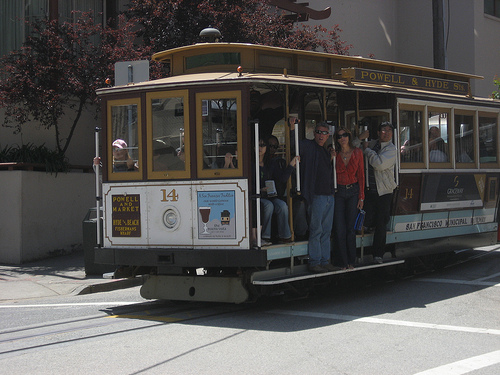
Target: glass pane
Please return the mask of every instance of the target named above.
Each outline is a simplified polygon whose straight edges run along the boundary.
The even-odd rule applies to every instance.
[[[173,98],[151,99],[152,113],[153,154],[153,171],[181,170],[185,171],[184,136],[184,105],[182,96]]]
[[[228,52],[224,53],[216,53],[200,55],[186,57],[186,69],[190,69],[214,65],[239,65],[241,62],[241,58],[240,53],[233,53]]]
[[[429,153],[429,160],[431,163],[438,162],[447,162],[450,160],[448,152],[448,113],[435,111],[430,111],[429,114]]]
[[[103,0],[77,0],[75,1],[59,0],[58,5],[59,21],[64,22],[73,22],[80,18],[80,14],[76,13],[72,13],[73,11],[86,12],[92,12],[95,24],[103,24]]]
[[[497,125],[497,121],[496,117],[479,117],[479,140],[480,162],[483,163],[497,163],[497,131],[496,129]]]
[[[333,124],[336,123],[338,116],[338,110],[339,106],[337,100],[337,95],[336,91],[332,91],[328,90],[326,92],[326,109],[327,121],[328,121]]]
[[[317,124],[323,121],[323,115],[322,102],[320,98],[321,93],[312,92],[305,95],[303,101],[305,108],[305,137],[308,139],[314,139],[314,131]]]
[[[202,100],[202,116],[203,150],[204,154],[203,161],[203,169],[237,168],[237,103],[236,98],[225,98],[221,99]]]
[[[494,2],[497,0],[484,0],[484,12],[487,14],[494,15]]]
[[[138,108],[137,104],[132,104],[128,105],[119,105],[111,107],[112,134],[113,160],[113,172],[128,172],[138,170],[139,153],[138,134]]]
[[[23,42],[23,30],[24,24],[18,20],[23,19],[23,3],[20,1],[4,1],[0,3],[0,35],[3,35],[0,39],[0,56],[3,56],[11,51],[19,49]]]
[[[24,16],[26,21],[29,21],[25,25],[25,33],[24,38],[33,33],[33,28],[31,27],[31,23],[47,18],[48,14],[48,0],[32,0],[25,2],[24,11]]]
[[[456,163],[474,163],[474,145],[473,122],[473,115],[455,115],[455,151]]]
[[[401,160],[402,163],[419,163],[423,162],[422,139],[422,125],[423,111],[404,110],[400,110],[400,118],[399,122],[400,124]]]

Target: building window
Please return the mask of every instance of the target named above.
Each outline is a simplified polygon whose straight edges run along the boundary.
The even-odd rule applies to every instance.
[[[500,18],[500,0],[484,0],[484,13]]]
[[[25,25],[24,21],[32,22],[48,18],[50,13],[55,11],[53,7],[56,7],[58,16],[60,22],[75,22],[77,17],[72,11],[93,12],[94,22],[97,24],[103,24],[106,19],[110,17],[116,17],[120,11],[126,9],[127,0],[18,0],[14,1],[4,1],[0,2],[0,30],[2,37],[0,40],[0,57],[5,55],[12,51],[20,49],[26,38],[32,31],[29,25]]]
[[[26,37],[30,31],[29,27],[23,23],[24,19],[31,22],[42,19],[48,15],[48,0],[33,0],[31,1],[5,1],[0,3],[0,29],[2,37],[0,40],[0,56],[3,56],[12,51],[20,49]]]
[[[93,12],[94,23],[99,24],[104,24],[103,15],[104,10],[103,7],[103,0],[75,0],[71,1],[59,1],[59,22],[76,22],[78,15],[71,12],[75,11],[82,12]]]

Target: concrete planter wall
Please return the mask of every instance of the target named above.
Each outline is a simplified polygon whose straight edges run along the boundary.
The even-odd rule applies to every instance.
[[[95,206],[95,175],[91,173],[74,172],[69,173],[49,174],[45,172],[18,170],[0,170],[0,203],[2,208],[0,215],[0,263],[18,264],[38,259],[45,258],[62,251],[71,251],[76,248],[80,248],[83,240],[82,231],[82,222],[89,208]]]

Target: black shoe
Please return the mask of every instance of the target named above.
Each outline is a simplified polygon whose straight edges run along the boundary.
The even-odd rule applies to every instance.
[[[313,266],[308,266],[308,270],[313,273],[323,273],[328,272],[325,268],[320,265],[317,265]]]
[[[326,271],[331,272],[337,271],[341,270],[341,267],[334,266],[330,263],[325,263],[327,264],[322,264],[321,267],[323,267]]]

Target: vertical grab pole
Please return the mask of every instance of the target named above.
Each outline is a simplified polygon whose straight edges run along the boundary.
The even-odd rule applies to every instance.
[[[333,174],[334,184],[334,188],[336,192],[337,190],[337,185],[336,166],[336,156],[335,156],[332,161]],[[336,131],[334,126],[330,126],[329,128],[331,133],[333,130],[333,134],[329,135],[332,137],[332,149],[336,150],[335,149],[335,140],[334,136]],[[329,156],[331,157],[331,153]]]
[[[260,195],[260,173],[259,150],[259,124],[257,120],[255,123],[255,162],[256,166],[255,175],[255,189],[257,198],[256,199],[256,209],[257,221],[256,235],[257,247],[261,249],[261,218]]]
[[[369,190],[369,178],[368,173],[369,169],[368,160],[365,156],[364,160],[365,164],[365,188]],[[361,237],[360,256],[360,260],[362,264],[364,260],[364,244],[363,240],[364,236],[364,227],[362,227],[361,230]],[[364,131],[368,130],[368,126],[364,126],[362,131]],[[369,138],[365,138],[365,142],[367,142]]]
[[[336,168],[336,157],[334,157],[333,160],[333,172],[334,184],[334,188],[336,192],[337,190],[337,185]]]
[[[299,147],[299,137],[298,130],[299,132],[298,125],[298,119],[296,118],[294,123],[295,127],[295,131],[294,135],[295,141],[295,156],[299,156],[300,152]],[[297,194],[300,194],[301,189],[300,180],[300,161],[298,160],[296,164],[296,186]]]
[[[101,202],[102,198],[101,195],[100,172],[100,164],[98,165],[94,165],[95,177],[96,206],[96,226],[97,246],[101,248]],[[101,129],[97,126],[95,129],[95,157],[99,159],[99,133]]]
[[[365,162],[365,186],[368,190],[369,188],[369,182],[368,171],[369,167],[368,164],[368,160],[365,156],[364,160]],[[364,131],[368,130],[368,126],[364,126]],[[368,136],[365,140],[365,142],[368,142],[369,137]]]

